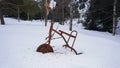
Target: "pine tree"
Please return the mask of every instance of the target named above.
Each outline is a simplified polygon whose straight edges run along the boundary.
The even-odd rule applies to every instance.
[[[113,9],[113,0],[106,0],[102,1],[100,0],[91,0],[91,2],[89,3],[91,3],[89,11],[87,14],[88,16],[87,21],[84,23],[83,24],[87,29],[94,30],[105,31],[112,32],[112,23]]]
[[[24,0],[24,5],[21,9],[27,16],[26,15],[27,20],[30,20],[30,17],[34,17],[35,15],[36,14],[40,12],[40,10],[38,6],[38,3],[33,0]]]

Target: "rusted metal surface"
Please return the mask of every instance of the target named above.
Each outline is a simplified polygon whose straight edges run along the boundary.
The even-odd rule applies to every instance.
[[[79,32],[75,31],[75,30],[70,33],[70,34],[61,30],[58,31],[54,29],[53,28],[54,23],[51,23],[50,29],[49,32],[49,36],[47,37],[48,39],[47,43],[48,41],[48,45],[50,45],[52,36],[53,36],[52,33],[53,31],[62,37],[62,38],[66,44],[62,46],[70,48],[72,52],[73,50],[77,56],[78,55],[82,53],[77,53],[77,52],[73,47],[78,33]],[[70,46],[68,42],[69,42],[70,38],[74,38],[72,45]],[[70,37],[66,40],[66,39],[63,34],[67,35],[68,36]],[[75,33],[75,35],[72,34]]]
[[[48,43],[50,45],[52,34],[53,24],[55,23],[51,23],[50,29],[49,32]]]

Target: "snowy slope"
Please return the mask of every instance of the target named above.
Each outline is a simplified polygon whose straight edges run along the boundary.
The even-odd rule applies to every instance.
[[[82,25],[78,25],[74,24],[74,28],[73,29],[77,30],[79,34],[78,34],[76,43],[75,44],[75,49],[79,52],[83,52],[83,54],[81,55],[76,55],[68,49],[63,48],[62,45],[65,42],[61,39],[53,40],[51,44],[53,46],[55,53],[51,53],[45,54],[37,53],[36,50],[39,45],[45,42],[46,42],[45,37],[49,36],[48,35],[49,28],[50,24],[49,23],[47,27],[44,26],[44,21],[24,21],[18,22],[17,20],[9,18],[5,18],[6,25],[0,25],[0,64],[0,68],[120,68],[120,45],[120,35],[113,36],[110,34],[106,32],[89,31],[87,30],[81,29],[83,28]],[[59,29],[69,32],[68,29],[68,24],[67,24],[64,26],[59,25]],[[58,24],[55,24],[54,27],[56,28]],[[59,36],[57,35],[55,34],[55,36]]]

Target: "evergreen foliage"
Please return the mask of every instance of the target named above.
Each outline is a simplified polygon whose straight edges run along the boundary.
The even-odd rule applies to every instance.
[[[21,19],[27,20],[29,18],[30,19],[34,19],[36,15],[37,14],[41,12],[43,10],[38,7],[38,2],[37,2],[33,0],[4,0],[2,1],[3,7],[4,14],[3,12],[4,16],[5,16],[17,18],[19,13]],[[18,10],[19,8],[19,12],[18,14]]]
[[[39,1],[31,0],[3,0],[2,3],[4,5],[3,9],[4,13],[3,12],[4,16],[12,17],[17,18],[18,18],[18,13],[20,17],[20,19],[26,20],[37,19],[44,19],[46,10],[45,11],[45,7],[44,5],[46,0],[42,0],[38,2]],[[56,15],[55,19],[56,17],[55,21],[62,22],[69,18],[70,16],[70,9],[69,5],[72,0],[56,0],[57,4],[57,8],[55,10],[55,17]],[[78,18],[79,17],[79,13],[77,9],[78,7],[78,6],[76,3],[74,6],[74,18]],[[49,18],[51,15],[50,13]]]
[[[88,13],[87,14],[87,19],[85,23],[83,23],[83,24],[86,28],[87,29],[93,30],[104,31],[112,32],[112,28],[113,20],[112,21],[113,17],[113,6],[114,0],[103,0],[105,1],[99,0],[91,0],[91,4],[90,2],[91,5]],[[120,2],[118,2],[117,5],[120,4]],[[118,6],[117,9],[118,11]]]

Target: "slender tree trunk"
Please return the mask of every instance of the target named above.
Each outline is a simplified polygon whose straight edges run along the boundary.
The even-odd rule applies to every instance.
[[[46,10],[45,19],[45,26],[47,26],[48,14],[49,14],[49,10],[46,6]]]
[[[20,22],[20,10],[18,6],[18,22]]]
[[[64,14],[64,0],[63,0],[63,4],[62,9],[63,17],[62,15],[63,18],[62,25],[64,25],[64,17],[65,19]]]
[[[114,0],[113,11],[113,32],[112,30],[113,36],[116,34],[116,24],[117,20],[116,22],[117,18],[116,10],[117,0]]]
[[[30,20],[30,15],[28,11],[27,14],[27,20]]]
[[[47,26],[48,15],[46,13],[45,20],[45,26]]]
[[[70,6],[70,21],[69,25],[70,23],[69,30],[72,31],[72,25],[73,13],[73,8],[71,3]]]
[[[1,25],[5,25],[4,19],[3,16],[2,9],[0,7],[0,21]]]

